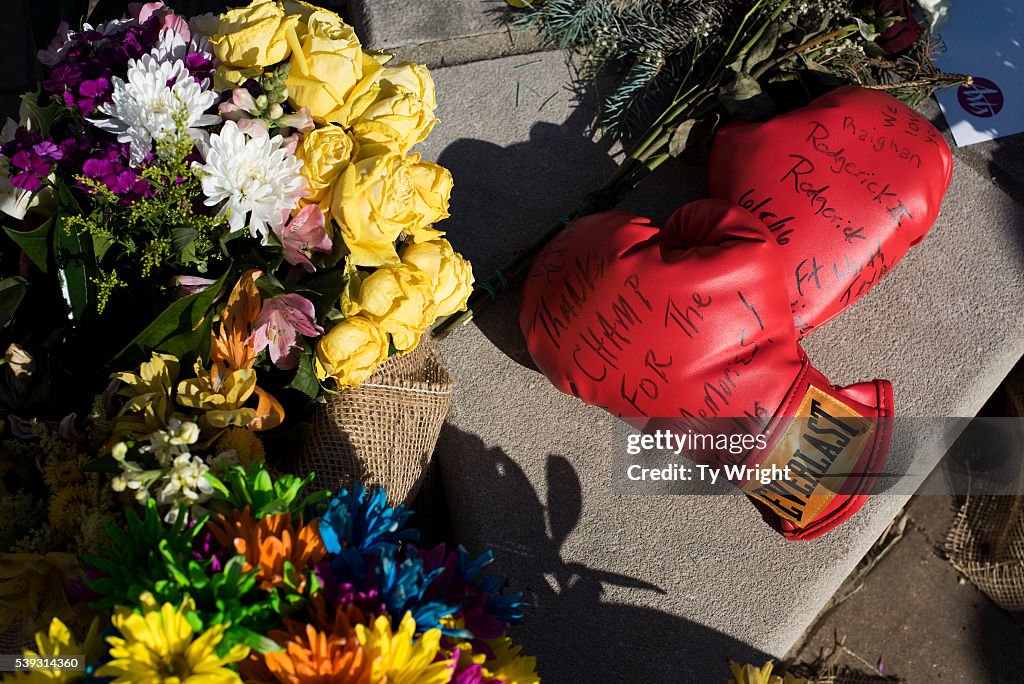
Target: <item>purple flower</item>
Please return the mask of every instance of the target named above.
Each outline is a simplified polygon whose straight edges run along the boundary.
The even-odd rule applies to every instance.
[[[285,370],[295,368],[301,348],[298,342],[298,334],[315,338],[323,334],[323,328],[316,324],[313,304],[307,299],[298,294],[290,293],[268,299],[263,301],[260,313],[254,324],[254,329],[250,341],[257,352],[269,347],[270,358],[278,368]]]
[[[126,145],[108,142],[86,152],[87,158],[82,163],[81,175],[105,186],[111,192],[118,195],[121,206],[129,206],[140,198],[151,197],[154,191],[151,185],[140,177],[139,172],[129,165],[128,157],[129,153]],[[79,187],[87,191],[94,191],[89,186],[79,182]]]
[[[97,107],[109,101],[112,93],[111,79],[114,74],[124,74],[129,60],[138,58],[147,53],[156,45],[164,19],[154,14],[141,22],[133,19],[116,20],[79,32],[69,30],[66,25],[62,25],[56,37],[48,48],[39,52],[39,60],[51,69],[48,77],[43,80],[43,91],[72,109],[77,109],[85,116],[91,115]]]
[[[308,272],[313,272],[315,268],[310,258],[314,252],[331,252],[332,242],[326,233],[324,214],[318,205],[308,205],[303,208],[285,224],[274,230],[284,249],[284,258],[290,264],[300,266]]]
[[[193,539],[192,550],[192,558],[199,561],[210,560],[211,564],[210,568],[214,572],[221,572],[225,564],[236,555],[235,550],[223,547],[216,539],[208,527],[204,527]],[[189,526],[194,527],[196,521],[190,521]]]
[[[84,80],[77,88],[77,105],[82,113],[87,116],[96,110],[99,105],[109,101],[112,95],[113,89],[110,79],[102,76],[97,78]]]
[[[212,56],[202,52],[193,52],[186,55],[184,60],[184,64],[186,68],[197,82],[202,82],[212,77],[215,67]]]
[[[53,169],[53,165],[63,157],[62,150],[52,140],[44,139],[38,131],[29,132],[25,127],[17,127],[14,138],[0,146],[0,152],[9,159],[10,182],[13,186],[29,192],[37,191],[42,187],[44,179],[49,176]]]

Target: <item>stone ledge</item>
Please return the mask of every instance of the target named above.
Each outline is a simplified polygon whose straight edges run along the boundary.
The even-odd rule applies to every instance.
[[[784,654],[907,500],[907,496],[875,496],[849,523],[813,543],[790,543],[769,529],[752,506],[741,497],[616,497],[611,494],[608,432],[613,418],[555,390],[530,364],[517,325],[518,296],[513,292],[443,343],[440,350],[458,381],[452,412],[438,449],[457,536],[471,549],[495,548],[498,572],[528,591],[535,606],[517,635],[549,681],[722,681],[728,660]],[[968,165],[960,163],[938,223],[921,246],[863,300],[807,340],[806,349],[818,367],[837,383],[887,376],[895,385],[898,416],[973,416],[1024,351],[1024,250],[1021,245],[1024,210]],[[435,70],[441,123],[422,148],[425,156],[451,168],[456,182],[448,228],[452,241],[486,276],[598,184],[614,167],[608,146],[588,136],[589,113],[575,107],[564,55],[540,53]],[[662,169],[628,199],[625,206],[663,222],[676,205],[703,195],[704,171],[676,164]],[[940,457],[942,449],[903,423],[894,434],[891,454],[927,472]]]
[[[376,49],[387,49],[504,32],[503,19],[510,9],[504,0],[421,0],[411,3],[404,0],[352,0],[348,6],[348,14],[366,46]]]

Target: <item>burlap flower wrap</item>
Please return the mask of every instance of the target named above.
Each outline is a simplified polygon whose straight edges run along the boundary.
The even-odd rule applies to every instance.
[[[946,550],[951,563],[973,583],[1004,609],[1012,611],[1024,611],[1024,497],[991,495],[987,496],[967,496],[961,505],[947,535]],[[1018,368],[1005,383],[1010,410],[1008,414],[1024,418],[1024,369]],[[1018,477],[1024,479],[1024,465]]]
[[[349,485],[357,479],[368,486],[383,486],[387,492],[389,504],[411,503],[425,480],[433,451],[449,409],[454,381],[442,363],[430,336],[426,333],[414,351],[388,360],[364,383],[327,398],[327,402],[318,406],[310,422],[307,440],[292,469],[299,475],[316,472],[318,482],[323,486]]]

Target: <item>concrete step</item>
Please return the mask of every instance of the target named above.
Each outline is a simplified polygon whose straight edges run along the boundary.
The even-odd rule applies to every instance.
[[[495,548],[499,572],[529,591],[534,606],[517,636],[539,660],[539,671],[551,682],[724,681],[727,660],[783,655],[903,505],[907,495],[875,496],[852,521],[811,543],[789,543],[766,526],[750,503],[738,496],[617,497],[612,494],[610,464],[612,417],[555,390],[531,365],[517,326],[518,297],[513,291],[442,344],[442,353],[458,381],[454,404],[438,449],[456,533],[470,549]],[[973,416],[1024,351],[1024,250],[1021,245],[1024,209],[968,164],[958,163],[940,220],[924,243],[862,301],[806,341],[807,352],[836,384],[882,376],[894,381],[898,416]],[[435,71],[441,122],[421,150],[453,171],[456,185],[446,230],[483,277],[568,210],[614,168],[613,149],[588,134],[591,113],[575,107],[565,55],[553,52],[473,63]],[[678,204],[704,194],[704,170],[675,164],[660,170],[626,201],[626,207],[663,222]],[[891,452],[925,474],[941,457],[941,445],[925,443],[921,426],[898,423]]]
[[[503,23],[511,10],[505,0],[422,0],[412,3],[402,0],[349,0],[347,11],[364,44],[377,49],[395,48],[447,40],[504,32]]]

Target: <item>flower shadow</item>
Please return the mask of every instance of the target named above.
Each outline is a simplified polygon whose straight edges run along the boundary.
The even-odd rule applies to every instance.
[[[488,448],[481,438],[448,425],[443,429],[437,452],[448,493],[466,491],[466,482],[486,483],[491,492],[484,506],[479,499],[471,516],[460,515],[457,498],[451,497],[454,535],[479,553],[485,546],[495,550],[497,575],[509,578],[511,588],[525,590],[531,605],[523,624],[514,630],[514,638],[524,646],[524,652],[538,657],[538,672],[546,682],[621,682],[654,681],[692,682],[725,681],[729,660],[760,662],[770,657],[741,641],[681,617],[649,607],[665,590],[644,580],[600,569],[606,549],[593,548],[586,563],[565,561],[566,544],[583,515],[582,489],[578,473],[566,458],[552,453],[547,456],[544,498],[535,490],[521,468],[499,448]],[[504,519],[502,539],[480,538],[478,533],[495,525],[478,523],[484,517]]]

